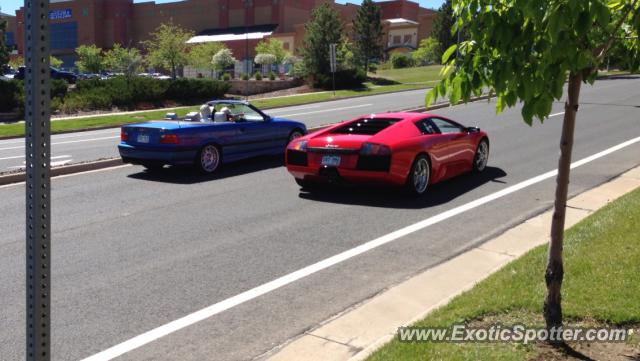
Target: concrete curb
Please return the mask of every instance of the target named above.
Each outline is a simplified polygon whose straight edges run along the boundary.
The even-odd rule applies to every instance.
[[[294,360],[319,361],[362,361],[395,337],[398,327],[413,324],[434,310],[446,304],[452,299],[535,247],[549,242],[552,209],[525,221],[498,236],[472,248],[397,285],[391,287],[374,297],[323,322],[313,329],[261,356],[261,359],[284,361]],[[640,186],[640,165],[607,182],[573,197],[568,201],[565,228],[569,228],[610,202]]]
[[[110,159],[106,159],[57,167],[51,168],[50,176],[52,177],[71,174],[75,173],[95,170],[119,166],[123,164],[122,160],[119,158],[112,158]],[[25,181],[26,177],[26,172],[18,172],[4,175],[0,175],[0,185],[5,185],[13,183],[17,183]]]

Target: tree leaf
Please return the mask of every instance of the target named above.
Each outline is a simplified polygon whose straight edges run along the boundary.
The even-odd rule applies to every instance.
[[[443,53],[442,58],[442,63],[445,64],[449,61],[449,59],[454,52],[455,52],[457,48],[457,44],[453,44]]]

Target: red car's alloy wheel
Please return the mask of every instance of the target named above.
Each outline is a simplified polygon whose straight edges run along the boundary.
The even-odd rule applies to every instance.
[[[419,196],[424,194],[428,188],[430,177],[430,165],[428,160],[425,155],[420,155],[415,160],[408,177],[407,182],[407,187],[410,193],[414,194]]]
[[[482,139],[479,144],[477,148],[476,154],[474,160],[474,171],[478,172],[482,172],[486,167],[488,161],[489,155],[489,145],[486,139]]]

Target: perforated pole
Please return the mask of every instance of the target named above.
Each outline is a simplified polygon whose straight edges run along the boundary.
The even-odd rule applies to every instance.
[[[50,98],[49,1],[45,0],[25,0],[25,101],[26,197],[26,317],[26,360],[50,360],[50,301],[51,297],[50,258],[50,175],[49,171],[50,161],[50,112],[49,108]]]

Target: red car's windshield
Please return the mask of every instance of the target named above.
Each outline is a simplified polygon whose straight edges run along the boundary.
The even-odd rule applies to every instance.
[[[332,131],[332,133],[341,134],[351,134],[374,135],[392,125],[400,121],[402,119],[394,118],[362,118],[337,128]]]

